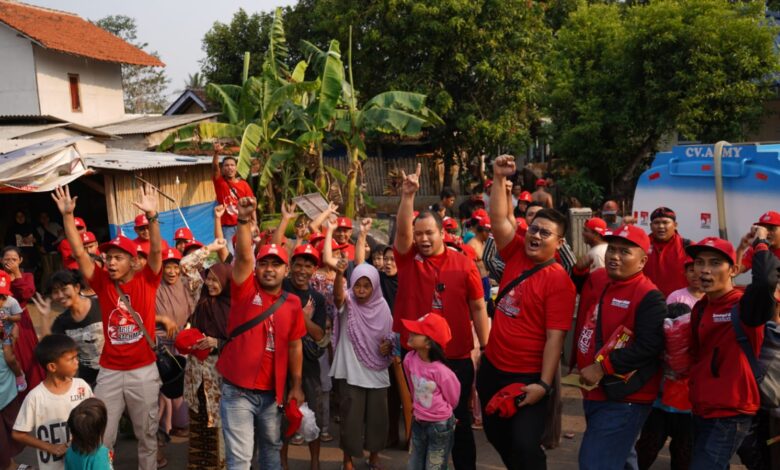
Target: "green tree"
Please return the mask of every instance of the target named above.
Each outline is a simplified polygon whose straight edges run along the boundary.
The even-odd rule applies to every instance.
[[[124,64],[121,66],[125,108],[126,113],[140,114],[159,113],[164,111],[167,105],[165,94],[166,89],[170,81],[163,68],[129,65]],[[95,22],[96,25],[158,58],[157,51],[147,51],[148,43],[139,42],[137,38],[137,26],[134,18],[123,15],[109,15]]]
[[[206,85],[206,81],[204,76],[199,72],[192,74],[188,74],[188,76],[184,83],[184,89],[192,89],[197,90],[204,89]]]
[[[717,0],[659,0],[648,4],[629,7],[612,4],[584,4],[570,15],[559,32],[549,62],[548,110],[553,124],[553,150],[580,168],[611,193],[628,197],[638,174],[645,166],[663,138],[679,131],[688,138],[711,142],[723,139],[739,139],[761,116],[763,102],[770,92],[771,74],[778,70],[778,59],[772,45],[777,29],[766,24],[762,2],[724,2]]]
[[[243,9],[239,9],[233,16],[229,24],[215,22],[212,27],[205,35],[202,41],[202,48],[207,56],[201,61],[202,71],[207,82],[220,83],[241,83],[245,52],[249,52],[252,57],[263,57],[267,51],[268,45],[267,39],[273,18],[273,14],[263,13],[254,13],[250,15]],[[262,68],[262,60],[250,63],[249,76],[255,76],[260,75]]]

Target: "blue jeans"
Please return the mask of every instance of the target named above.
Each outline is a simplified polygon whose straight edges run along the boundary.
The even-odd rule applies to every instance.
[[[705,418],[693,416],[694,430],[694,443],[690,470],[704,469],[711,470],[729,469],[729,462],[750,430],[753,416],[747,415],[739,415],[734,417],[718,418]]]
[[[641,430],[651,410],[651,405],[606,401],[583,400],[586,422],[586,430],[580,447],[579,456],[580,470],[617,470],[630,469],[634,470],[638,469],[637,458],[634,446]]]
[[[237,232],[237,225],[230,226],[222,226],[223,236],[226,241],[228,250],[231,254],[235,255],[235,249],[233,243],[233,237]]]
[[[454,415],[447,420],[438,422],[422,422],[414,420],[412,426],[412,449],[408,464],[408,470],[447,470],[448,462],[454,441],[455,419]]]
[[[228,470],[237,469],[246,470],[250,469],[255,443],[258,447],[260,468],[271,470],[281,469],[280,450],[282,446],[281,432],[282,420],[282,413],[275,400],[275,392],[255,391],[242,389],[227,383],[222,383],[220,409]]]

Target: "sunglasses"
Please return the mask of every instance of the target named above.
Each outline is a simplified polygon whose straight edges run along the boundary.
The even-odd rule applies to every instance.
[[[560,237],[561,236],[554,232],[536,225],[532,225],[528,227],[527,232],[533,235],[539,234],[540,238],[545,239],[545,240],[549,238],[553,235]]]

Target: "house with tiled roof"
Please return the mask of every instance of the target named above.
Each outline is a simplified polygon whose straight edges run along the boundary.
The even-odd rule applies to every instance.
[[[125,120],[121,64],[160,67],[165,66],[160,60],[75,14],[7,0],[0,0],[0,115],[25,116],[52,116],[69,122],[92,127]]]

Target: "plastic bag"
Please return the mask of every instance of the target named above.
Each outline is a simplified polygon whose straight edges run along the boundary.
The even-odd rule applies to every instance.
[[[674,319],[664,319],[664,326],[665,343],[664,358],[664,362],[666,366],[665,376],[669,378],[676,379],[687,377],[690,370],[692,360],[690,352],[691,338],[691,314],[685,314]]]
[[[315,413],[309,408],[307,403],[304,403],[298,408],[303,416],[301,424],[298,433],[302,435],[305,442],[311,442],[317,439],[321,433],[316,421]]]

